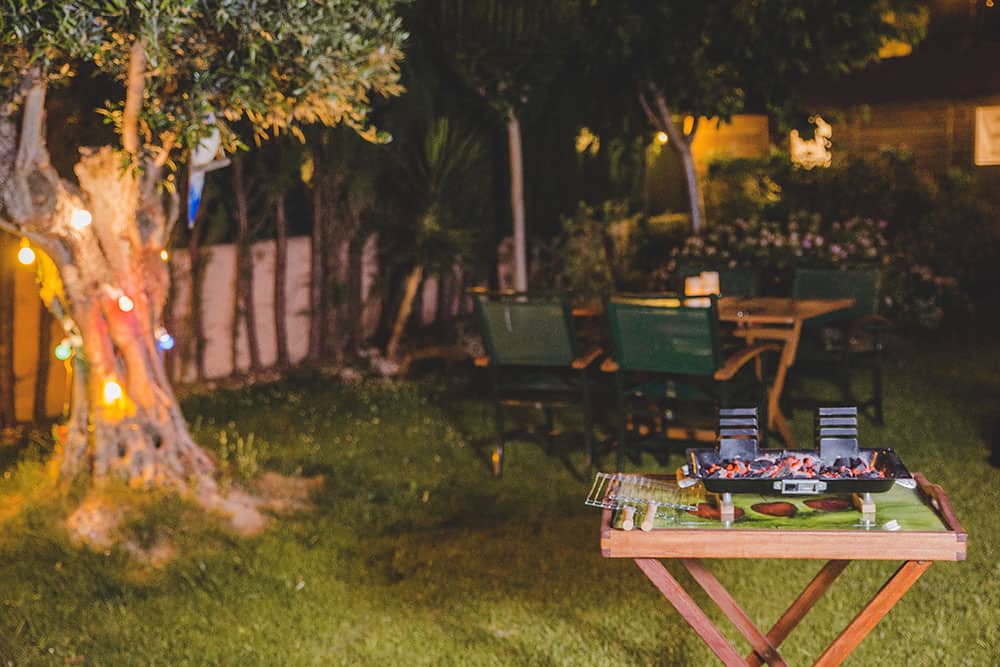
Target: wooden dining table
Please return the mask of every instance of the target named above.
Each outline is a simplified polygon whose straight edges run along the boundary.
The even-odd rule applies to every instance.
[[[787,419],[781,410],[780,402],[788,372],[794,363],[803,326],[807,320],[851,308],[856,302],[852,299],[799,299],[776,297],[723,297],[718,300],[719,321],[733,323],[737,326],[733,333],[751,344],[756,341],[777,341],[783,345],[774,379],[768,390],[768,430],[778,430],[787,447],[794,447],[794,439]]]

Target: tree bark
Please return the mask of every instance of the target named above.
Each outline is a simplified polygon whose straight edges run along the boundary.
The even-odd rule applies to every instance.
[[[249,235],[249,227],[248,194],[244,177],[243,158],[235,157],[232,162],[233,172],[233,187],[236,204],[237,222],[236,261],[235,260],[237,294],[236,303],[237,317],[234,321],[233,362],[233,371],[237,372],[236,343],[240,319],[245,324],[251,373],[260,371],[260,350],[256,327],[256,315],[254,301],[254,276],[252,252]]]
[[[274,296],[275,330],[277,354],[277,363],[280,368],[288,368],[290,361],[289,356],[286,314],[287,310],[286,292],[287,270],[287,225],[285,203],[285,197],[283,193],[276,198],[275,207],[276,233],[274,275]]]
[[[654,86],[650,86],[648,91],[640,91],[639,98],[647,117],[658,130],[666,133],[670,144],[680,155],[684,171],[691,215],[693,233],[701,234],[704,224],[704,199],[698,179],[691,147],[698,128],[699,119],[695,114],[690,132],[685,132],[675,124],[663,92]]]
[[[506,125],[510,163],[510,178],[514,252],[514,289],[520,292],[527,291],[528,281],[526,242],[524,188],[522,143],[519,120],[514,112],[509,110]]]
[[[403,296],[390,338],[386,347],[386,356],[389,360],[397,361],[399,348],[405,329],[410,317],[417,292],[423,277],[423,265],[416,265],[410,272],[406,280]]]

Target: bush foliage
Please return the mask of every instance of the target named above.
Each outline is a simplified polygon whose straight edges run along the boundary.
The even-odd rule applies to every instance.
[[[933,173],[919,169],[911,157],[901,152],[884,152],[872,158],[851,159],[827,169],[803,170],[792,165],[786,156],[776,153],[762,160],[726,160],[713,165],[705,188],[710,224],[701,236],[678,235],[676,225],[657,225],[658,218],[631,215],[623,204],[611,201],[598,208],[581,205],[576,214],[564,220],[562,236],[555,242],[554,283],[588,301],[612,290],[660,290],[678,286],[674,273],[679,266],[713,269],[752,267],[761,271],[764,291],[776,295],[788,294],[796,267],[845,268],[876,265],[882,269],[884,310],[902,330],[923,331],[968,324],[973,316],[983,325],[994,309],[987,307],[993,285],[1000,281],[998,208],[974,172],[955,169]]]

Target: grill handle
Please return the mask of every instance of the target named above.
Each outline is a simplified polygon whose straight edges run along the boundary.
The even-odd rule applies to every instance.
[[[785,479],[774,481],[773,488],[778,491],[783,495],[813,495],[824,492],[827,487],[827,483],[821,480],[807,479]]]

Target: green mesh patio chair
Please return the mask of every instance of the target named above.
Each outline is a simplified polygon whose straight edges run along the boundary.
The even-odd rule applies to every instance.
[[[804,325],[792,374],[793,390],[789,393],[791,406],[806,405],[812,407],[823,404],[855,405],[877,424],[884,424],[883,393],[883,362],[890,322],[878,314],[880,279],[880,271],[876,268],[846,270],[826,269],[797,269],[794,276],[792,296],[796,298],[854,298],[855,304],[852,308],[809,320]],[[830,378],[839,386],[841,397],[833,402],[798,395],[795,379],[806,375]],[[852,378],[856,371],[868,372],[870,378],[871,396],[863,400],[853,397]]]
[[[545,429],[542,435],[551,451],[555,431],[553,410],[557,408],[576,408],[582,412],[584,423],[583,433],[587,467],[594,461],[590,388],[590,370],[602,352],[597,348],[582,356],[579,352],[571,307],[565,296],[474,292],[475,304],[482,332],[486,356],[476,360],[477,365],[488,369],[494,401],[498,442],[491,459],[494,475],[501,476],[506,443],[515,437],[538,434],[523,429],[512,431],[504,430],[508,407],[529,407],[541,410],[545,420]]]
[[[612,343],[612,356],[602,364],[602,370],[613,374],[618,411],[618,470],[624,469],[624,457],[650,450],[662,457],[670,453],[671,446],[694,440],[714,440],[714,420],[718,407],[756,405],[766,411],[766,388],[763,359],[765,353],[780,354],[780,346],[772,342],[747,346],[727,355],[722,354],[716,298],[687,299],[670,295],[616,295],[608,298],[605,305]],[[685,424],[684,412],[695,412],[695,421]],[[706,415],[704,428],[696,419]]]

